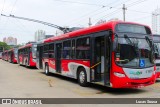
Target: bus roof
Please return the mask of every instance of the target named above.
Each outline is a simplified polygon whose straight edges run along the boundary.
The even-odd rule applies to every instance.
[[[29,43],[31,44],[27,44],[18,48],[18,49],[29,48],[27,47],[32,47],[33,43]]]
[[[17,48],[12,48],[7,51],[9,52],[10,51],[14,51],[15,49],[19,49]]]
[[[44,40],[44,43],[52,42],[54,41],[61,40],[74,37],[85,35],[90,34],[94,32],[98,32],[103,31],[109,29],[107,30],[112,30],[114,33],[115,29],[115,26],[120,23],[122,23],[126,24],[124,23],[129,24],[135,24],[148,27],[150,30],[150,27],[145,25],[140,24],[131,22],[117,21],[112,21],[108,22],[98,25],[82,29],[71,32],[65,34],[59,35],[61,36],[51,37]]]

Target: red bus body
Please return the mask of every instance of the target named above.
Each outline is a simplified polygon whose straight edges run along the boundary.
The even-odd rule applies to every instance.
[[[155,46],[155,50],[154,48],[155,52],[155,57],[156,61],[155,59],[156,67],[156,77],[159,78],[160,78],[160,35],[158,35],[154,34],[153,37],[154,44]]]
[[[78,69],[82,68],[85,69],[87,77],[87,82],[91,82],[97,84],[99,84],[107,86],[114,88],[139,88],[150,85],[155,83],[155,65],[149,68],[139,69],[129,68],[125,68],[117,65],[115,61],[115,53],[114,51],[110,51],[111,61],[110,63],[109,76],[105,75],[103,77],[109,81],[109,83],[98,82],[94,80],[95,75],[91,72],[96,72],[91,68],[97,65],[95,64],[91,64],[95,62],[90,60],[76,59],[72,59],[62,58],[60,59],[61,63],[60,65],[61,71],[57,70],[56,59],[57,58],[46,57],[46,58],[42,56],[49,55],[50,53],[50,51],[48,51],[47,55],[45,52],[41,53],[42,60],[42,64],[44,71],[47,64],[49,67],[49,72],[56,73],[60,74],[61,75],[77,79],[78,71]],[[54,50],[55,56],[57,55],[55,51],[55,47],[56,47],[56,51],[59,49],[57,49],[60,45],[58,47],[59,42],[63,42],[63,41],[72,39],[76,38],[80,38],[87,35],[87,36],[90,35],[90,38],[95,35],[97,34],[98,36],[99,32],[107,31],[106,35],[111,35],[111,42],[113,43],[115,39],[115,32],[116,34],[115,28],[117,24],[125,23],[126,24],[132,24],[141,25],[134,23],[117,21],[113,21],[111,22],[107,22],[107,23],[91,27],[79,30],[64,34],[60,36],[52,37],[45,40],[44,41],[43,45],[43,52],[44,50],[48,43],[49,44],[54,43]],[[143,77],[136,79],[130,78],[128,73],[126,72],[131,72],[129,71],[135,72],[140,71],[141,73],[146,72],[148,70],[152,72],[149,77]],[[36,52],[39,53],[42,51],[42,50],[40,50]],[[91,57],[92,55],[90,54],[94,53],[94,51],[89,54]],[[121,77],[120,73],[124,75]],[[146,25],[142,25],[140,26],[144,26]],[[150,28],[147,26],[146,26],[146,27]],[[91,44],[94,45],[94,44],[95,43]],[[63,43],[62,47],[64,45]],[[112,33],[109,32],[111,31]]]
[[[19,48],[18,51],[18,62],[21,66],[22,65],[33,67],[36,67],[36,60],[35,53],[34,53],[33,52],[32,49],[34,45],[31,43],[32,44],[28,44]],[[33,57],[33,53],[34,54],[34,55]]]
[[[15,63],[17,63],[17,48],[13,48],[9,50],[8,51],[8,62]]]

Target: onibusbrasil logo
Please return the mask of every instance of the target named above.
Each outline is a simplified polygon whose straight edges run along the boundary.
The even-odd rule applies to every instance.
[[[131,71],[130,74],[137,75],[141,75],[143,73],[140,71],[136,71],[138,72]]]

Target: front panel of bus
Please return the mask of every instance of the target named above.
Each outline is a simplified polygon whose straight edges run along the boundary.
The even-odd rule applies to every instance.
[[[156,68],[154,62],[154,57],[153,44],[152,40],[151,33],[150,29],[144,26],[132,24],[117,24],[115,30],[112,57],[112,62],[111,81],[111,86],[114,88],[127,88],[142,87],[153,84],[155,81],[155,72]]]
[[[37,48],[37,44],[33,44],[31,49],[30,58],[30,66],[36,66],[36,54]]]
[[[155,59],[156,67],[156,77],[159,78],[160,78],[160,35],[153,35],[154,47],[155,57],[156,61]]]
[[[14,48],[13,61],[13,63],[17,63],[18,57],[18,48]]]

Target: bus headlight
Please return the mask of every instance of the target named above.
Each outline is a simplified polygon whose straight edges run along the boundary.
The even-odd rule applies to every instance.
[[[125,75],[121,73],[115,72],[114,71],[114,75],[118,77],[125,77]]]

